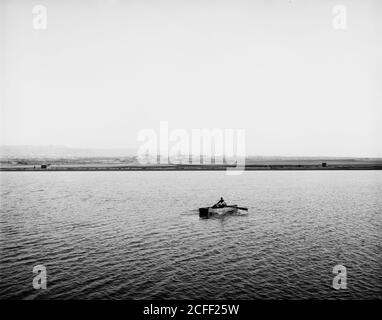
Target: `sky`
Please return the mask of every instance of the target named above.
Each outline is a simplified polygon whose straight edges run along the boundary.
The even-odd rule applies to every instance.
[[[254,1],[236,0],[209,0],[121,1],[115,0],[57,1],[0,0],[0,144],[5,145],[63,145],[82,148],[134,148],[140,146],[137,137],[141,130],[150,128],[159,132],[160,121],[167,121],[171,130],[179,128],[187,130],[208,128],[245,129],[246,153],[252,155],[382,157],[381,129],[382,111],[382,1],[374,0],[313,1],[293,0]],[[47,29],[35,29],[33,7],[40,4],[47,8]],[[340,30],[332,25],[336,15],[332,8],[341,4],[346,10],[346,27]]]

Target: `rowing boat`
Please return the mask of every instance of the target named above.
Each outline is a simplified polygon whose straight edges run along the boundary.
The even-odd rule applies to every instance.
[[[210,218],[208,217],[219,215],[217,216],[228,214],[235,213],[239,212],[238,211],[237,205],[229,205],[231,206],[222,207],[218,208],[210,207],[199,208],[199,216],[202,218]]]

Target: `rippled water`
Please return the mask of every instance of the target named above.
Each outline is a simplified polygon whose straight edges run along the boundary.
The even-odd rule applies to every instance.
[[[358,298],[363,299],[382,298],[382,196],[382,171],[251,171],[239,176],[227,176],[223,172],[1,172],[1,195],[0,298],[87,299],[143,299],[147,298],[210,299],[274,299],[310,298],[331,299]],[[210,205],[222,195],[231,203],[249,207],[248,215],[203,220],[198,217],[197,207]],[[45,265],[48,273],[48,290],[34,290],[32,286],[33,267],[39,264]],[[342,263],[347,269],[347,290],[332,289],[333,267]]]

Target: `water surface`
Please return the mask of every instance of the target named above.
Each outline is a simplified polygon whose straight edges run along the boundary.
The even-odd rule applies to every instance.
[[[224,172],[1,172],[0,259],[0,298],[43,299],[174,299],[363,299],[382,298],[382,214],[382,171],[249,171],[240,176],[226,176]],[[199,219],[197,208],[210,205],[223,195],[228,202],[249,207],[248,215],[205,220]],[[33,267],[40,264],[46,266],[48,273],[48,290],[34,290],[32,286]],[[343,264],[347,269],[347,290],[332,289],[333,266]]]

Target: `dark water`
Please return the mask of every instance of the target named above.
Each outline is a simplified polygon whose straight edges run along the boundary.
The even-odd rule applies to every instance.
[[[19,172],[1,173],[1,195],[0,298],[45,299],[142,299],[149,298],[222,299],[298,299],[302,298],[335,299],[361,299],[382,298],[382,171],[282,171],[260,172],[251,171],[239,176],[227,176],[222,172]],[[250,207],[248,215],[205,220],[200,220],[196,209],[217,200],[223,195],[228,202]],[[48,289],[35,291],[32,286],[33,266],[45,264],[48,274]],[[347,289],[337,291],[332,288],[333,266],[341,264],[347,268]]]

